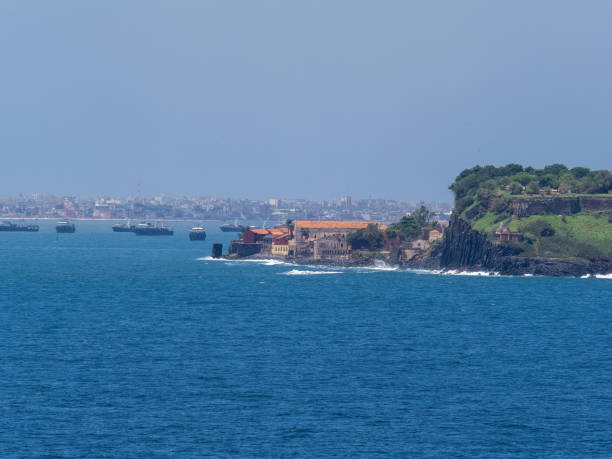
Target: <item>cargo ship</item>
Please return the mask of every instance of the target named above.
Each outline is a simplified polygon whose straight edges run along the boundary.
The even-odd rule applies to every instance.
[[[162,225],[154,225],[151,223],[140,223],[134,227],[133,231],[136,235],[141,236],[145,235],[146,236],[173,235],[174,233],[173,229],[167,227]]]
[[[202,240],[202,241],[206,239],[206,233],[205,229],[203,225],[198,225],[200,226],[196,226],[192,227],[189,233],[189,239],[192,240]]]
[[[220,226],[221,231],[224,232],[241,232],[243,231],[243,227],[241,225],[233,224],[224,224]]]
[[[112,226],[112,230],[115,232],[134,232],[135,226],[136,225],[132,225],[128,223],[118,224],[116,224]]]
[[[70,223],[70,221],[68,220],[63,220],[56,223],[56,232],[59,233],[74,233],[76,229],[74,224]]]
[[[39,232],[39,225],[23,224],[15,224],[8,221],[4,221],[0,223],[0,231],[13,232]]]

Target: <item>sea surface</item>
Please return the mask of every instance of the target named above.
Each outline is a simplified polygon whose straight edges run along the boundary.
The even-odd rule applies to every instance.
[[[176,223],[173,237],[138,237],[130,233],[112,233],[111,222],[76,221],[77,233],[55,235],[53,222],[41,222],[40,233],[0,233],[0,457],[293,457],[612,457],[612,279],[590,279],[447,275],[376,269],[317,268],[266,262],[231,262],[210,260],[212,242],[224,242],[224,251],[233,234],[218,232],[219,222],[206,222],[208,240],[191,242],[186,236],[191,223]]]

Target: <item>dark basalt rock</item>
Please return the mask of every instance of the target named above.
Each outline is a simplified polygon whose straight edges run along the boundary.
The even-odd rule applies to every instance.
[[[439,257],[439,264],[442,269],[455,269],[471,271],[490,271],[508,275],[521,275],[526,274],[556,276],[569,276],[578,277],[590,274],[606,274],[612,272],[612,260],[593,260],[586,262],[577,260],[551,259],[536,257],[520,257],[508,247],[496,245],[487,240],[486,235],[473,229],[467,221],[453,215],[449,226],[445,232],[444,240],[434,257]]]

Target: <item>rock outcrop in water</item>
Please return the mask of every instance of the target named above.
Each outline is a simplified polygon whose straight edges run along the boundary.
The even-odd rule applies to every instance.
[[[442,269],[454,269],[472,271],[489,271],[509,275],[522,275],[527,274],[557,276],[572,276],[577,277],[592,274],[604,274],[612,272],[612,260],[592,260],[588,262],[578,260],[560,259],[550,259],[538,257],[521,257],[514,253],[511,248],[491,243],[484,234],[474,230],[468,222],[454,215],[445,234],[444,240],[438,252],[432,255],[439,258],[439,264]]]

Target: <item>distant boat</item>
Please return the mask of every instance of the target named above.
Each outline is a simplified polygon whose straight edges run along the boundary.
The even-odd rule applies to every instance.
[[[13,232],[39,232],[39,225],[14,224],[9,221],[3,221],[0,225],[0,231]]]
[[[118,224],[116,224],[112,226],[112,230],[115,232],[134,232],[135,225],[132,225],[128,223]]]
[[[241,225],[233,224],[224,224],[220,226],[221,231],[224,232],[240,232],[244,229]]]
[[[175,233],[172,229],[162,225],[154,225],[151,223],[140,223],[134,227],[133,232],[138,236],[154,236],[167,235],[171,236]]]
[[[56,223],[56,232],[59,233],[74,233],[76,229],[74,224],[70,223],[70,221],[68,220],[63,220]]]
[[[202,240],[202,241],[206,239],[206,233],[205,229],[203,225],[198,225],[200,226],[196,226],[192,227],[189,233],[189,239],[192,240]]]

